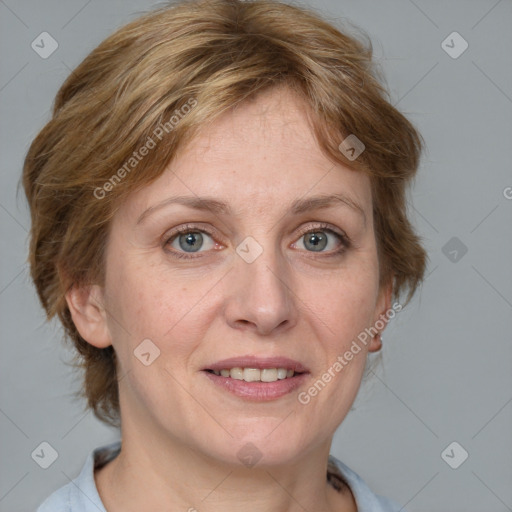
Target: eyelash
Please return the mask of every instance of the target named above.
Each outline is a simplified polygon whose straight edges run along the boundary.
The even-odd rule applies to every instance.
[[[340,240],[341,244],[340,248],[329,254],[319,253],[328,258],[338,256],[342,254],[351,247],[352,243],[350,239],[346,234],[338,232],[331,228],[329,224],[323,223],[319,223],[317,226],[300,229],[298,239],[309,233],[314,233],[320,231],[326,232],[335,236]],[[164,246],[165,247],[171,243],[177,236],[187,233],[196,232],[205,233],[213,237],[214,233],[209,229],[188,224],[175,229],[171,235],[165,239]],[[167,252],[173,257],[180,259],[194,259],[203,256],[193,256],[186,253],[177,251],[173,249]]]

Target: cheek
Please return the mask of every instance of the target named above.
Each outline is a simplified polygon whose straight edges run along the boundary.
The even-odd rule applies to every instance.
[[[371,324],[375,309],[378,290],[378,274],[371,268],[358,267],[351,270],[349,268],[343,269],[331,276],[324,286],[304,286],[304,293],[306,297],[304,302],[309,305],[317,318],[317,323],[323,324],[325,331],[330,334],[329,339],[333,339],[335,345],[348,342],[358,335],[365,328]]]
[[[194,340],[199,340],[202,333],[205,315],[203,313],[207,303],[204,299],[209,287],[206,282],[180,278],[174,274],[156,272],[150,267],[131,265],[119,260],[108,276],[107,284],[110,319],[109,326],[113,339],[113,344],[118,353],[124,353],[123,360],[132,355],[135,348],[145,339],[149,339],[157,345],[162,353],[172,349],[174,357],[185,356],[187,352],[193,350]]]

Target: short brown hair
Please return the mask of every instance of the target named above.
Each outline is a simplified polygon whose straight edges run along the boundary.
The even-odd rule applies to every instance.
[[[375,231],[378,250],[381,286],[393,283],[393,297],[398,298],[408,289],[407,303],[424,277],[427,256],[407,217],[406,191],[418,168],[423,141],[411,123],[392,106],[372,60],[372,46],[338,30],[314,12],[272,0],[184,0],[157,9],[122,27],[93,50],[64,82],[56,97],[51,119],[32,142],[24,163],[23,183],[31,211],[32,222],[29,261],[37,292],[49,318],[57,314],[78,352],[78,360],[85,371],[82,392],[97,418],[114,425],[119,425],[119,401],[114,348],[98,349],[84,340],[75,327],[65,299],[66,291],[75,284],[102,283],[104,278],[104,254],[110,221],[118,205],[130,192],[158,178],[179,149],[205,123],[271,86],[286,85],[296,91],[310,108],[312,127],[321,148],[333,161],[370,174]],[[339,150],[340,142],[353,133],[365,144],[365,151],[354,161]],[[150,140],[159,143],[137,162],[130,160],[139,147],[150,146]],[[179,117],[179,123],[171,123],[172,116]]]

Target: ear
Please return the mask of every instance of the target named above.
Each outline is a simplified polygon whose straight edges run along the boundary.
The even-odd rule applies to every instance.
[[[379,330],[379,334],[373,337],[369,345],[368,352],[378,352],[382,347],[382,343],[380,334],[383,332],[387,323],[388,319],[386,312],[390,310],[391,306],[391,300],[393,288],[393,279],[388,284],[383,286],[379,292],[372,326]],[[385,323],[384,327],[382,327],[381,323]]]
[[[107,324],[107,317],[104,305],[104,299],[103,288],[98,285],[75,285],[66,293],[65,297],[74,323],[78,331],[82,338],[92,345],[98,348],[105,348],[111,345],[111,339]]]

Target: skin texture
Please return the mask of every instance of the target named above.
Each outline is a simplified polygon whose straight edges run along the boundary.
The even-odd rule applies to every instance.
[[[78,332],[97,348],[113,345],[118,355],[123,447],[120,456],[95,473],[99,492],[109,512],[155,510],[231,511],[245,506],[253,511],[276,510],[356,511],[351,492],[338,493],[325,482],[327,459],[334,432],[346,416],[359,389],[368,351],[380,350],[380,339],[373,339],[305,406],[298,401],[297,393],[308,389],[350,346],[353,340],[390,308],[390,288],[379,290],[379,273],[369,177],[331,162],[320,150],[307,121],[305,105],[287,88],[270,89],[207,126],[185,146],[158,180],[131,194],[112,220],[106,259],[106,280],[103,286],[75,287],[66,295]],[[299,361],[311,371],[301,389],[270,402],[250,402],[213,385],[202,370],[214,361],[247,354],[262,357],[285,356]],[[175,195],[211,197],[228,203],[233,211],[227,215],[170,204],[153,210],[137,223],[143,211]],[[345,194],[360,205],[367,219],[340,201],[328,208],[293,215],[289,207],[295,199],[334,193]],[[198,252],[184,252],[173,229],[191,223],[194,231],[209,229]],[[237,246],[249,235],[264,249],[261,255],[250,265],[236,253]],[[146,338],[160,349],[160,356],[147,367],[134,356],[134,350]],[[263,456],[253,468],[243,466],[236,453],[248,443],[253,443]],[[326,233],[330,240],[321,253],[311,250],[300,230]],[[352,244],[339,255],[327,256],[343,245],[336,235],[319,228],[318,223],[327,223],[330,229],[347,234]],[[186,260],[171,256],[177,252],[194,257]]]

